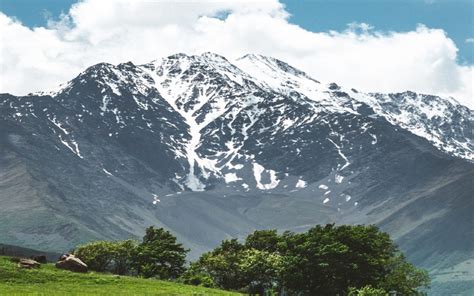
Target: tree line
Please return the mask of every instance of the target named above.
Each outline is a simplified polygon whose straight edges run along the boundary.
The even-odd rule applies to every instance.
[[[275,230],[258,230],[247,236],[243,242],[236,239],[225,240],[213,250],[204,254],[197,260],[187,265],[185,256],[189,251],[168,231],[162,228],[148,227],[142,241],[127,240],[123,241],[96,241],[78,247],[73,253],[87,264],[91,270],[144,277],[178,281],[183,283],[243,292],[256,295],[322,295],[377,296],[387,295],[391,291],[397,291],[398,295],[424,295],[423,291],[429,288],[430,280],[426,271],[418,268],[408,262],[387,234],[380,231],[377,227],[360,225],[354,226],[329,224],[324,226],[316,226],[303,233],[284,232],[280,234]]]

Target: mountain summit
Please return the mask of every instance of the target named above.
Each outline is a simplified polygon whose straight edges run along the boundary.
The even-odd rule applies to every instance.
[[[435,290],[443,292],[454,280],[458,286],[465,286],[472,274],[465,273],[472,261],[473,192],[474,160],[473,111],[449,98],[408,92],[390,94],[366,93],[332,83],[322,82],[277,59],[250,54],[231,62],[224,57],[211,53],[199,55],[177,54],[142,65],[135,65],[131,62],[115,65],[103,63],[92,66],[54,92],[42,92],[21,97],[0,94],[0,223],[0,242],[60,252],[91,239],[115,239],[141,235],[146,226],[157,225],[170,229],[197,254],[214,246],[224,238],[244,235],[256,228],[274,228],[300,231],[318,223],[354,223],[376,224],[392,235],[413,262],[430,269],[435,279]]]

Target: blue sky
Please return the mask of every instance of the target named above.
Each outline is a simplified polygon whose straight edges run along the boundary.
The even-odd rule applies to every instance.
[[[458,60],[461,64],[474,64],[474,1],[468,0],[367,0],[360,1],[352,0],[283,0],[287,10],[291,15],[290,22],[312,31],[344,30],[348,24],[353,22],[366,23],[372,26],[377,30],[388,31],[406,31],[413,30],[419,24],[423,24],[430,28],[439,28],[444,30],[455,43],[459,50]],[[9,16],[13,16],[29,27],[45,26],[47,17],[57,18],[61,13],[67,13],[71,5],[78,1],[70,0],[0,0],[0,11]]]

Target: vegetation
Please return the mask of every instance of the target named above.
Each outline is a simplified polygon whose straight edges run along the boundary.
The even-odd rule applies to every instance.
[[[97,241],[84,245],[80,246],[75,250],[74,254],[87,264],[89,269],[99,272],[103,272],[107,270],[112,261],[114,257],[114,251],[115,243],[107,241]]]
[[[221,245],[212,251],[202,255],[181,278],[184,283],[201,284],[195,278],[211,278],[207,280],[220,288],[258,294],[283,291],[290,295],[346,295],[350,292],[354,295],[376,295],[393,290],[409,295],[421,295],[417,288],[428,288],[430,281],[426,272],[416,268],[405,260],[386,233],[381,232],[374,226],[337,226],[331,225],[317,226],[304,233],[297,233],[286,232],[279,236],[275,230],[257,231],[247,237],[243,245],[234,239],[223,241]]]
[[[138,274],[147,277],[157,277],[161,279],[174,279],[180,276],[185,271],[186,255],[188,250],[184,249],[182,244],[178,243],[175,237],[170,232],[160,228],[149,227],[146,231],[143,241],[137,248],[134,263]]]
[[[44,264],[38,269],[32,269],[30,270],[17,268],[16,263],[12,262],[9,257],[0,257],[0,295],[93,295],[238,295],[231,292],[186,285],[178,283],[158,280],[91,272],[84,274],[71,272],[55,268],[53,264]]]
[[[218,247],[202,256],[186,268],[185,259],[187,251],[170,232],[160,228],[148,227],[141,243],[130,240],[110,242],[106,241],[96,241],[78,247],[74,253],[89,266],[89,269],[98,272],[110,272],[119,275],[134,275],[136,278],[91,273],[84,275],[65,273],[47,266],[39,271],[31,270],[19,270],[10,266],[6,271],[0,271],[0,289],[17,287],[21,291],[35,288],[18,285],[18,275],[25,275],[19,282],[30,283],[34,286],[38,283],[53,286],[53,280],[68,280],[70,275],[83,281],[86,287],[94,282],[121,288],[117,292],[154,293],[155,285],[159,286],[156,291],[166,291],[167,287],[171,289],[183,289],[179,294],[187,293],[190,286],[182,286],[143,278],[178,281],[184,284],[243,292],[254,295],[275,295],[282,292],[286,295],[326,295],[379,296],[386,295],[390,291],[396,291],[405,295],[423,295],[420,289],[429,287],[430,281],[426,271],[418,269],[408,262],[398,250],[388,235],[374,226],[337,226],[330,224],[324,226],[316,226],[303,233],[285,232],[279,235],[276,230],[264,230],[252,232],[242,243],[236,239],[224,240]],[[57,285],[77,289],[75,279],[69,282],[59,281]],[[209,291],[209,293],[219,293],[214,290],[203,290],[197,289],[192,291]],[[108,294],[117,294],[111,291],[107,290]],[[128,288],[128,284],[138,286]]]
[[[370,286],[366,286],[364,287],[359,289],[351,288],[349,291],[348,296],[386,296],[387,294],[385,290],[378,288],[374,288]]]
[[[142,243],[139,244],[133,240],[117,241],[113,242],[105,241],[95,241],[78,247],[74,252],[75,255],[88,265],[89,269],[100,272],[109,271],[119,275],[130,274],[135,274],[147,278],[155,277],[161,279],[175,279],[181,275],[185,270],[185,261],[187,250],[182,246],[170,232],[160,228],[152,227],[147,228]]]

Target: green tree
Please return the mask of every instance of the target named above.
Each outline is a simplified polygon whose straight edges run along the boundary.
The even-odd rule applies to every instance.
[[[123,275],[129,273],[133,265],[134,256],[137,250],[137,244],[134,240],[128,239],[130,240],[119,241],[113,242],[113,257],[114,273],[116,274]]]
[[[189,250],[186,250],[169,231],[151,226],[152,227],[147,228],[142,243],[138,245],[134,259],[136,269],[139,275],[146,277],[157,277],[161,279],[174,279],[179,277],[185,270],[184,264],[186,255]]]
[[[253,294],[283,291],[291,295],[346,295],[350,292],[354,295],[371,295],[378,296],[390,290],[395,290],[406,295],[417,295],[418,287],[426,287],[430,284],[426,272],[415,268],[412,264],[408,263],[399,252],[388,235],[374,226],[337,226],[330,224],[324,226],[316,226],[304,233],[285,232],[280,235],[274,230],[256,231],[248,236],[243,245],[235,239],[223,241],[219,247],[201,256],[198,261],[192,264],[192,270],[189,275],[199,279],[209,276],[216,285],[224,289],[238,290]]]
[[[307,295],[345,295],[350,287],[360,288],[369,285],[377,288],[381,288],[382,283],[392,282],[397,270],[404,276],[396,276],[402,282],[410,287],[411,291],[424,284],[417,272],[410,276],[409,266],[414,267],[402,259],[403,264],[397,265],[405,268],[395,268],[396,265],[390,264],[399,252],[387,234],[378,230],[375,226],[337,226],[331,225],[317,226],[304,233],[298,234],[284,233],[280,245],[280,251],[283,258],[280,280],[287,291]],[[387,290],[391,287],[395,290],[402,292],[410,289],[402,289],[398,286],[386,284]]]
[[[242,271],[240,265],[242,258],[242,251],[245,249],[243,245],[239,243],[235,238],[231,240],[224,240],[219,247],[210,252],[203,254],[195,264],[197,270],[202,273],[209,275],[218,286],[224,289],[235,290],[239,290],[245,286],[245,276]]]
[[[74,255],[80,259],[87,264],[89,269],[100,272],[104,272],[109,268],[112,261],[114,257],[114,243],[107,241],[95,241],[80,246],[74,251]]]
[[[276,230],[256,230],[251,234],[247,236],[245,243],[245,247],[249,249],[253,248],[257,250],[271,252],[275,252],[278,250],[278,246],[281,239]]]
[[[388,291],[393,290],[403,294],[404,295],[425,295],[424,290],[429,288],[431,280],[426,270],[420,269],[408,262],[406,262],[403,254],[398,253],[390,259],[387,265],[387,275],[380,285],[383,288]]]
[[[239,264],[239,268],[244,278],[245,292],[252,294],[264,295],[269,292],[278,290],[279,284],[279,275],[281,267],[282,259],[278,253],[274,252],[273,253],[252,248],[242,251],[241,258]]]

